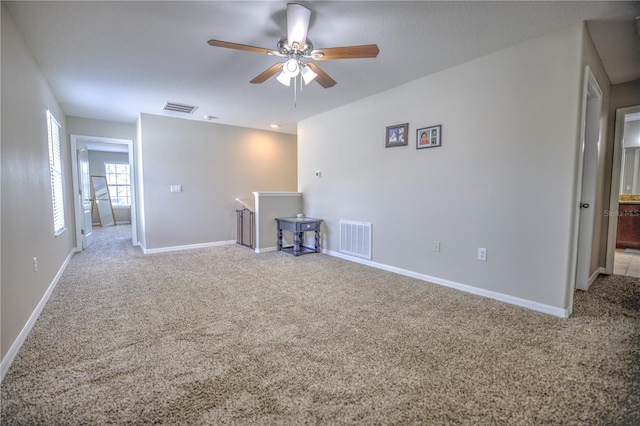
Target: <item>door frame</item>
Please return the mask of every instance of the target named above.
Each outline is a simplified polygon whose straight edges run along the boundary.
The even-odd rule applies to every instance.
[[[584,69],[583,86],[581,97],[581,109],[578,160],[578,164],[576,178],[576,190],[574,198],[573,244],[569,286],[569,301],[568,308],[570,316],[573,308],[574,294],[577,287],[579,260],[579,256],[584,256],[583,260],[592,257],[579,252],[580,240],[585,238],[580,231],[581,210],[580,205],[582,201],[584,165],[586,144],[587,131],[588,121],[587,123],[588,103],[591,93],[600,99],[600,111],[602,111],[602,92],[595,76],[588,64]],[[593,229],[590,236],[588,236],[591,249],[593,244]],[[597,173],[597,168],[592,172]],[[586,263],[590,266],[590,260]],[[586,271],[588,276],[590,271]]]
[[[635,106],[620,108],[616,110],[616,115],[614,135],[613,159],[608,217],[608,232],[606,256],[605,267],[605,273],[610,275],[614,273],[616,241],[618,218],[617,214],[619,207],[620,184],[622,167],[622,146],[623,142],[625,118],[627,114],[640,113],[640,105]]]
[[[87,148],[83,146],[76,147],[78,174],[77,181],[79,185],[78,196],[81,208],[82,220],[80,220],[81,233],[81,241],[80,241],[82,250],[86,249],[91,244],[93,229],[93,224],[91,223],[87,226],[87,207],[89,207],[89,220],[91,221],[92,217],[93,203],[92,195],[90,190],[91,186],[89,168],[89,152]],[[86,168],[87,166],[86,177],[81,171],[86,157]],[[81,178],[86,178],[88,182],[80,182]],[[88,189],[88,193],[84,193],[81,189]],[[83,160],[79,161],[82,156]],[[88,232],[88,228],[92,229]]]
[[[84,142],[88,142],[127,145],[128,153],[128,160],[130,169],[131,197],[131,229],[132,245],[138,246],[137,229],[137,214],[136,195],[135,176],[134,145],[133,140],[79,135],[71,134],[70,139],[73,191],[74,197],[74,210],[76,234],[76,251],[82,251],[82,235],[81,231],[83,227],[84,215],[79,185],[79,175],[77,163],[78,161],[78,146]]]

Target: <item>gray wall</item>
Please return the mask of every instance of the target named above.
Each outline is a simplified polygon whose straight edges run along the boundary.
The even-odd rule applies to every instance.
[[[141,132],[139,150],[141,165],[143,208],[141,214],[144,246],[147,250],[189,245],[232,241],[236,240],[236,198],[246,199],[251,197],[253,191],[295,191],[297,186],[297,140],[293,135],[145,114],[141,114],[139,127]],[[171,193],[169,185],[182,185],[183,193]]]
[[[69,145],[66,130],[65,116],[47,83],[3,5],[1,9],[1,60],[2,64],[1,87],[2,96],[1,115],[2,126],[1,133],[1,191],[2,195],[1,216],[1,353],[3,359],[43,297],[73,249],[75,228],[71,192],[71,170],[69,162]],[[65,177],[65,222],[68,229],[59,236],[54,238],[49,170],[46,112],[48,108],[62,125],[61,134],[61,147]],[[34,272],[33,257],[38,257],[38,271]]]
[[[624,124],[624,136],[623,145],[626,147],[636,147],[640,146],[640,120],[634,120],[632,121],[626,121]]]
[[[298,193],[264,193],[255,192],[256,220],[256,252],[272,251],[277,249],[277,236],[278,230],[276,218],[287,217],[293,217],[302,212],[302,194]],[[293,236],[289,233],[283,234],[283,245],[287,246],[293,243]]]
[[[125,123],[68,116],[67,118],[68,134],[87,136],[101,137],[119,139],[132,140],[136,140],[136,128],[135,123]]]
[[[89,164],[90,174],[92,175],[105,176],[105,170],[104,166],[105,162],[116,163],[120,163],[129,164],[128,153],[109,152],[101,151],[97,151],[89,150]]]
[[[373,262],[529,301],[562,310],[568,309],[573,238],[578,151],[579,107],[582,89],[584,27],[580,25],[543,36],[300,122],[298,127],[299,149],[299,191],[303,193],[305,214],[324,219],[326,250],[339,252],[339,219],[373,222]],[[416,150],[415,131],[419,128],[442,123],[442,147]],[[409,122],[410,132],[409,147],[384,148],[385,126]],[[478,247],[488,247],[488,262],[476,261]],[[441,241],[441,252],[433,252],[434,241]],[[322,172],[321,179],[314,176],[316,169]]]

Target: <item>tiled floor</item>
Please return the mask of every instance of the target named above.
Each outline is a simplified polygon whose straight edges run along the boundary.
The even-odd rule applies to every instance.
[[[617,249],[615,255],[614,274],[619,275],[623,275],[635,277],[640,277],[640,250],[626,249]]]

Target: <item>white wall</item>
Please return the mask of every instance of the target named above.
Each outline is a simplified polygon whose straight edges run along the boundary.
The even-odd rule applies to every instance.
[[[2,4],[1,39],[1,60],[2,64],[1,87],[2,96],[1,117],[2,124],[1,135],[1,189],[2,195],[1,218],[1,349],[4,372],[5,357],[13,344],[27,335],[21,333],[32,314],[72,252],[74,244],[74,225],[68,138],[67,139],[65,117],[55,97],[30,53],[10,16]],[[68,229],[57,237],[53,236],[52,202],[49,170],[46,110],[50,109],[61,125],[61,148],[65,178],[65,221]],[[38,271],[33,270],[33,257],[38,257]]]
[[[567,309],[576,177],[579,105],[582,84],[581,55],[583,25],[577,25],[492,54],[300,122],[298,127],[299,191],[303,193],[305,214],[324,219],[325,250],[339,251],[339,219],[373,222],[373,262],[532,302],[559,314]],[[442,124],[442,147],[415,150],[416,128]],[[384,148],[385,126],[409,122],[411,135],[408,147]],[[488,262],[476,261],[478,247],[488,247]],[[434,241],[441,241],[441,253],[433,252]],[[322,170],[322,178],[314,177],[315,170]]]
[[[236,198],[246,199],[252,197],[253,191],[267,191],[286,192],[295,191],[297,184],[297,158],[296,137],[292,135],[183,119],[141,114],[140,118],[141,138],[140,148],[142,165],[141,169],[144,210],[143,225],[145,250],[232,241],[236,240]],[[169,185],[182,185],[183,193],[171,193]]]

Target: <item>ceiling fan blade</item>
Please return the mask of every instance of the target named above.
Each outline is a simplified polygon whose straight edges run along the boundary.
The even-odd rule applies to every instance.
[[[269,49],[242,44],[235,43],[212,39],[208,41],[209,45],[217,47],[221,47],[251,52],[267,54],[275,54],[279,53]]]
[[[323,71],[315,64],[311,62],[305,64],[312,69],[317,75],[315,79],[323,88],[328,88],[333,86],[338,83],[334,80],[327,74]]]
[[[299,50],[303,50],[306,42],[307,34],[310,18],[311,11],[307,8],[299,4],[289,3],[287,6],[287,43],[294,48],[294,43],[297,43]]]
[[[318,49],[310,53],[313,59],[318,61],[325,60],[343,59],[366,58],[376,58],[380,50],[376,44],[370,44],[368,45],[364,45]]]
[[[250,83],[257,84],[262,83],[277,73],[280,69],[282,65],[282,63],[277,63],[272,66],[260,74],[250,81]]]

